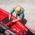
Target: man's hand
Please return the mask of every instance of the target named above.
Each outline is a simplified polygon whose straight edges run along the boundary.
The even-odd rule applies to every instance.
[[[19,16],[18,18],[12,21],[12,22],[16,22],[16,21],[20,20]]]
[[[17,19],[16,19],[11,22],[15,22],[19,20]]]

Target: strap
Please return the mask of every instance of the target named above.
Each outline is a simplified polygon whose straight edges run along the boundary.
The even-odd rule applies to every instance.
[[[14,8],[11,13],[11,16],[15,10]]]

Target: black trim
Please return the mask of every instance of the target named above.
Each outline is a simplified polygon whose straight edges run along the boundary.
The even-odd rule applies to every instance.
[[[1,21],[5,24],[9,22],[10,21],[12,20],[9,20],[9,17],[7,17],[3,20]]]

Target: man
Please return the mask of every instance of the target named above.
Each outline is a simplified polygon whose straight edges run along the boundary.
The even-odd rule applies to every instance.
[[[11,13],[12,15],[17,17],[18,19],[12,21],[14,22],[18,20],[21,20],[22,23],[23,21],[25,25],[26,21],[24,18],[24,8],[23,8],[19,5],[17,5],[13,10]],[[15,14],[14,15],[14,13],[15,13]]]

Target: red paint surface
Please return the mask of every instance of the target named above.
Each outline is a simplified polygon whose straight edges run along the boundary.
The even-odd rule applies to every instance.
[[[26,27],[23,25],[22,24],[20,21],[16,21],[16,23],[14,23],[11,21],[7,22],[9,23],[4,24],[4,26],[8,27],[11,31],[16,32],[16,35],[22,35],[25,31],[26,33]],[[1,21],[7,17],[8,16],[10,15],[7,13],[8,12],[2,9],[0,9],[0,21]],[[18,19],[12,15],[11,18],[11,19],[15,20],[16,19]]]

